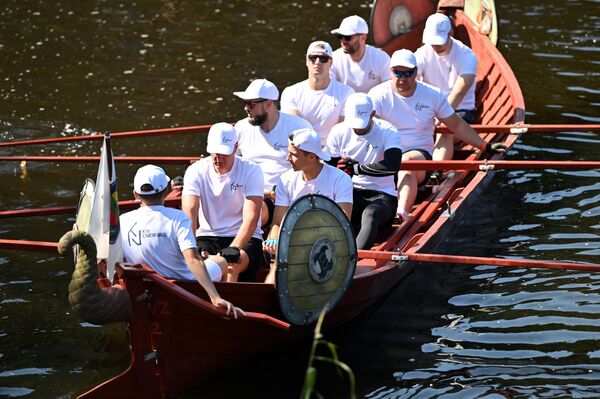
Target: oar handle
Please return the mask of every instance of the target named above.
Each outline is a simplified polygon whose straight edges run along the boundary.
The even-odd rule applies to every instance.
[[[575,263],[551,261],[539,260],[532,260],[497,258],[434,254],[424,253],[404,253],[380,251],[374,251],[358,250],[358,257],[361,259],[367,259],[395,261],[400,261],[404,260],[408,261],[450,264],[489,265],[509,267],[520,267],[545,268],[567,270],[594,271],[600,272],[600,265],[589,263]]]

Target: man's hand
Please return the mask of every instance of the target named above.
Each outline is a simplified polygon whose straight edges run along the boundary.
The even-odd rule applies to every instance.
[[[220,308],[225,309],[227,315],[233,315],[234,319],[237,319],[239,314],[246,316],[246,314],[241,308],[235,307],[232,303],[221,298],[219,298],[213,305]]]
[[[220,250],[219,255],[220,255],[224,258],[225,258],[228,263],[239,263],[240,259],[240,249],[236,247],[230,247],[232,246],[225,248],[224,248]]]
[[[337,168],[343,171],[351,177],[356,174],[358,174],[358,162],[353,159],[349,158],[342,158],[338,161],[337,166]]]
[[[278,241],[277,239],[270,239],[263,242],[263,251],[268,253],[272,255],[275,255],[276,253]]]
[[[182,190],[183,188],[184,180],[182,176],[178,176],[171,180],[171,189],[174,190]]]

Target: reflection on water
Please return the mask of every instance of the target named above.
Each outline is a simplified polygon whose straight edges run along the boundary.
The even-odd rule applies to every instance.
[[[233,121],[244,117],[241,103],[231,92],[245,88],[252,77],[268,77],[282,89],[306,77],[303,56],[307,43],[320,38],[335,42],[329,32],[347,14],[369,15],[368,2],[176,1],[151,0],[135,3],[108,0],[71,2],[4,0],[0,6],[0,71],[0,141],[5,141]],[[345,329],[334,336],[342,357],[355,370],[359,395],[374,398],[425,397],[600,397],[600,346],[597,342],[600,275],[584,272],[421,264],[359,331]],[[122,325],[101,328],[80,322],[71,314],[66,297],[73,262],[53,254],[0,251],[0,397],[63,398],[77,394],[125,369],[128,360]],[[596,263],[600,249],[600,171],[563,171],[549,170],[499,172],[470,216],[438,251],[445,253],[525,259],[554,259]],[[596,123],[600,122],[598,79],[600,28],[596,1],[548,1],[541,3],[499,1],[500,48],[520,81],[527,105],[528,123]],[[0,210],[75,204],[83,179],[96,176],[95,164],[1,163]],[[298,397],[306,360],[306,348],[270,355],[221,375],[192,391],[188,397]],[[509,154],[512,159],[559,160],[598,160],[598,132],[533,133],[523,137]],[[157,137],[112,142],[115,155],[198,155],[204,148],[204,136],[186,135],[170,141]],[[74,223],[72,215],[1,220],[1,238],[54,241]],[[98,155],[99,141],[48,146],[0,148],[0,155]],[[317,387],[329,397],[348,397],[335,373],[321,372]],[[131,180],[137,165],[118,164],[120,199],[131,198]],[[171,177],[182,174],[183,166],[169,165],[164,168]]]

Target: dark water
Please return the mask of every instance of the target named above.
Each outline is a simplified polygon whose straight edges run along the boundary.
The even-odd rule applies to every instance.
[[[367,17],[370,2],[182,1],[147,1],[134,3],[111,1],[52,2],[5,0],[0,5],[0,141],[234,121],[243,116],[241,105],[231,93],[245,88],[250,78],[267,77],[281,88],[305,78],[303,55],[309,41],[325,38],[344,16],[355,13]],[[600,397],[600,275],[582,272],[421,265],[361,330],[351,329],[331,338],[340,344],[340,354],[356,373],[358,395],[370,398],[425,398]],[[66,296],[72,263],[52,254],[0,251],[0,397],[67,398],[121,371],[128,362],[117,342],[104,339],[113,330],[82,324],[70,312]],[[448,253],[597,262],[600,251],[600,170],[569,172],[550,169],[545,171],[499,172],[474,211],[440,250]],[[521,83],[530,123],[600,123],[600,26],[599,1],[547,1],[540,3],[499,1],[501,49]],[[84,177],[95,177],[96,164],[31,164],[23,171],[17,163],[1,162],[0,210],[74,204]],[[271,356],[218,377],[188,395],[215,397],[251,396],[296,397],[306,360],[303,348]],[[510,155],[511,159],[564,160],[599,160],[600,152],[598,132],[530,134],[519,141]],[[73,224],[73,217],[57,216],[1,220],[0,238],[54,241]],[[182,136],[175,140],[135,139],[113,142],[115,155],[196,155],[203,151],[202,137]],[[98,154],[98,143],[0,149],[0,155]],[[329,397],[346,397],[345,383],[324,370],[318,387]],[[120,198],[130,198],[130,181],[136,165],[118,165]],[[182,174],[182,167],[167,166],[169,175]]]

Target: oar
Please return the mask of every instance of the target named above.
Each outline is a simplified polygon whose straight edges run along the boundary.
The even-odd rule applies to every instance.
[[[407,254],[382,251],[378,251],[358,250],[358,258],[380,260],[403,260],[419,262],[428,262],[435,263],[456,264],[489,265],[511,267],[520,267],[543,268],[566,270],[595,271],[600,271],[600,265],[589,263],[574,263],[553,261],[508,259],[502,258],[476,257],[469,256],[447,255],[419,253],[413,253]]]
[[[57,207],[36,208],[0,211],[0,219],[4,219],[22,217],[28,217],[63,214],[75,214],[77,210],[75,206],[63,206]],[[127,210],[136,208],[139,206],[139,202],[132,200],[127,200],[125,201],[119,201],[118,205],[120,210]],[[178,207],[181,202],[181,198],[165,198],[165,205],[171,207]]]
[[[156,129],[148,130],[111,133],[111,139],[118,138],[132,138],[156,136],[195,133],[207,133],[211,125],[199,125],[196,126]],[[62,137],[43,139],[37,139],[24,141],[4,142],[0,143],[0,147],[14,146],[33,145],[79,141],[98,140],[102,140],[105,134],[97,134],[95,135]]]
[[[600,131],[600,124],[522,124],[520,125],[471,125],[477,132],[515,133],[513,134],[521,133],[581,131]],[[207,133],[211,125],[200,125],[196,126],[156,129],[137,131],[111,133],[111,138],[133,138],[157,136],[197,133]],[[4,142],[0,143],[0,147],[34,145],[79,141],[98,140],[103,140],[103,134],[97,134],[93,135],[63,137],[22,141]],[[441,133],[452,133],[446,126],[438,126],[437,131]]]
[[[569,132],[578,131],[576,132],[600,131],[600,124],[531,124],[509,125],[475,125],[470,126],[476,131],[480,133],[492,132],[497,133],[510,133],[514,134],[529,133],[563,132]],[[435,130],[439,133],[453,133],[448,127],[441,125]]]
[[[51,252],[56,253],[58,244],[56,242],[34,241],[20,240],[0,239],[0,249],[16,250],[23,251]]]
[[[101,157],[97,156],[39,156],[15,155],[13,156],[0,156],[0,161],[16,161],[39,162],[68,162],[91,163],[98,163]],[[174,164],[188,164],[200,159],[200,157],[180,156],[117,156],[113,158],[115,162],[122,163],[151,163]]]
[[[600,168],[600,161],[554,161],[550,160],[542,161],[521,161],[499,160],[485,160],[465,161],[459,160],[437,161],[417,161],[412,160],[408,161],[402,161],[400,170],[517,170],[540,169],[569,169],[573,170],[578,169],[591,169]]]
[[[600,168],[600,161],[524,161],[488,160],[467,161],[459,160],[437,161],[419,161],[411,160],[409,161],[403,161],[401,165],[401,170],[488,170],[492,169],[505,170],[548,169],[587,169]],[[95,163],[99,161],[99,156],[0,156],[0,161],[13,161],[18,162],[22,161],[41,162],[68,162]],[[173,164],[188,164],[200,159],[200,157],[178,156],[179,157],[165,156],[122,156],[118,157],[114,157],[115,162],[122,163],[150,163]]]

